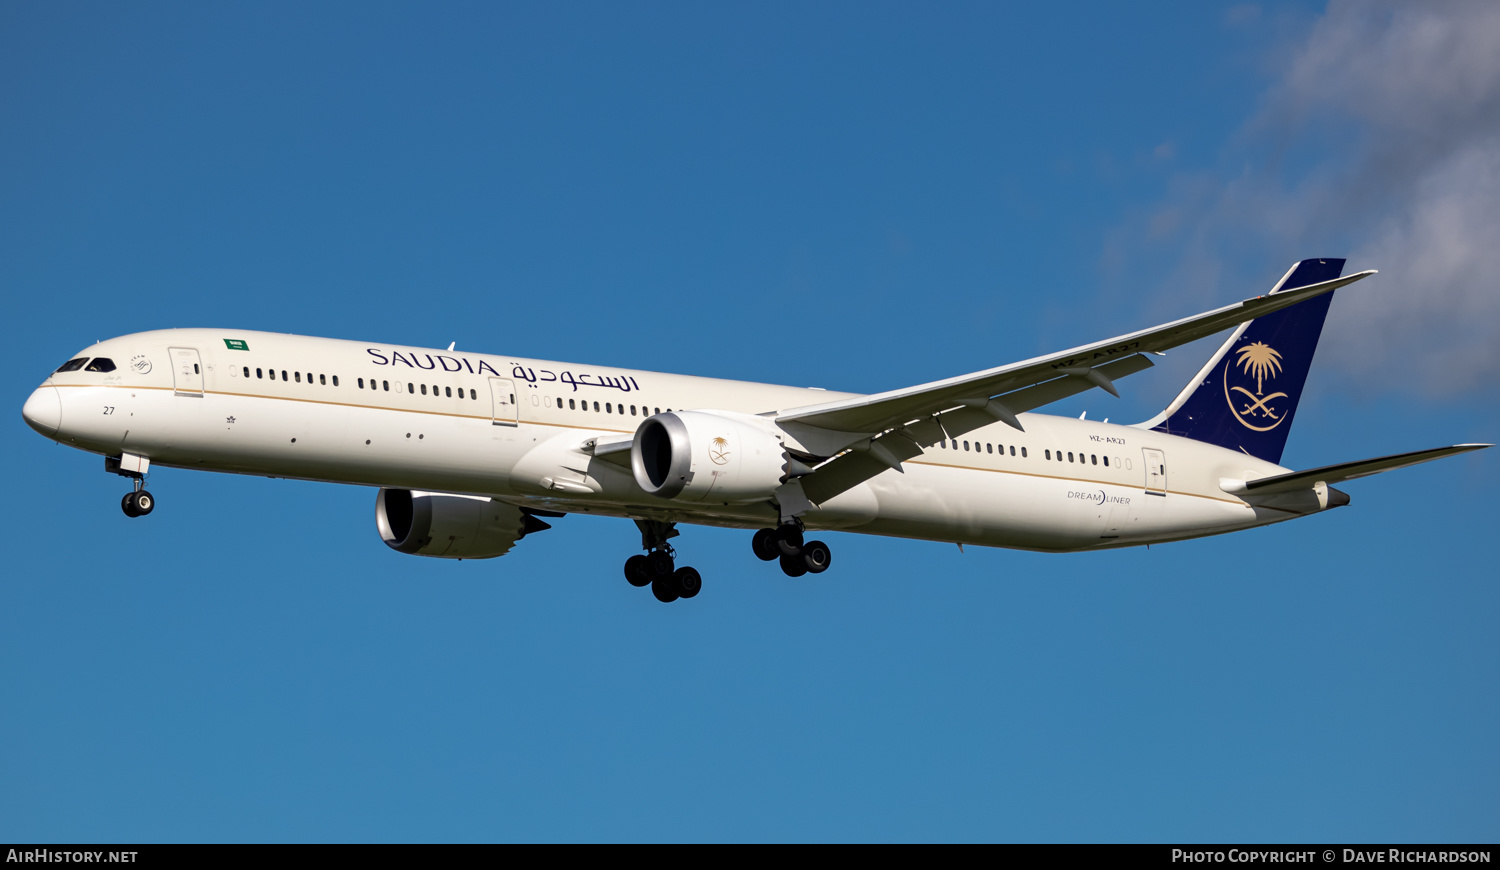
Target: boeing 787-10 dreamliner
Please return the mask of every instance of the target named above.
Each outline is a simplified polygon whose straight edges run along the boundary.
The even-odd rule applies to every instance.
[[[665,602],[698,595],[702,579],[694,568],[677,565],[672,541],[681,523],[753,529],[752,551],[794,577],[829,569],[831,549],[806,533],[831,530],[1053,552],[1136,546],[1224,533],[1306,516],[1350,503],[1333,484],[1490,445],[1464,444],[1298,471],[1278,465],[1333,293],[1375,273],[1341,276],[1343,259],[1311,259],[1295,264],[1269,294],[1156,327],[958,377],[867,395],[520,358],[227,329],[169,329],[116,337],[81,350],[48,377],[23,405],[27,424],[50,439],[104,456],[106,470],[135,480],[121,507],[130,518],[151,514],[156,500],[142,485],[151,465],[377,486],[375,522],[385,544],[405,554],[460,559],[496,558],[566,513],[588,513],[633,519],[642,531],[642,550],[625,561],[625,578]],[[1152,355],[1229,328],[1230,337],[1172,403],[1151,421],[1124,426],[1030,412],[1095,387],[1117,395],[1116,381],[1152,366]]]

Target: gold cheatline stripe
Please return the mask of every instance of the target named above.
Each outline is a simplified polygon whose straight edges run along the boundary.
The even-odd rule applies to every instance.
[[[464,419],[493,421],[495,417],[490,417],[355,403],[221,391],[203,391],[200,395],[217,395],[378,410],[387,410]],[[1004,469],[907,460],[908,464],[996,473],[1092,484],[1121,486],[1134,490],[1134,485]],[[520,424],[627,434],[634,430],[613,429],[534,420],[521,420]],[[102,388],[186,392],[167,387],[83,384],[53,384],[59,388]],[[1184,491],[1166,489],[1165,493],[1199,498],[1231,504],[1245,504],[1238,500]]]

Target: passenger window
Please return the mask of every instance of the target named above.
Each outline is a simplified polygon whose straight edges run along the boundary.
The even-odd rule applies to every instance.
[[[421,387],[421,395],[427,395],[427,385],[423,384]]]
[[[1021,449],[1021,457],[1026,459],[1027,455],[1027,448],[1023,446]],[[1014,455],[1014,447],[1011,447],[1012,455]]]
[[[365,385],[363,378],[359,378],[357,382],[358,384],[358,388],[363,389]]]
[[[1070,463],[1074,462],[1074,454],[1070,451],[1067,455]]]
[[[1107,457],[1107,455],[1103,457],[1103,464],[1105,467],[1109,467],[1108,455]]]
[[[319,375],[319,385],[327,385],[326,377],[322,374]]]
[[[445,387],[445,397],[451,398],[453,394],[452,393],[452,387]]]
[[[966,452],[970,450],[970,444],[966,439],[963,443],[963,448]]]
[[[390,391],[389,381],[382,381],[382,386],[384,391]]]
[[[256,368],[256,375],[257,379],[261,379],[263,376],[263,370],[260,368]]]
[[[332,375],[332,385],[338,388],[339,384],[339,380],[337,375]]]
[[[469,391],[470,392],[471,400],[477,400],[477,391],[471,388]]]
[[[281,370],[281,378],[283,382],[288,381],[288,374],[286,370]]]
[[[574,399],[568,399],[568,408],[571,410],[576,410],[575,401]]]
[[[74,372],[80,370],[88,360],[87,356],[70,360],[65,363],[56,370],[56,373],[61,373]]]
[[[410,383],[407,384],[409,394],[415,394],[415,385]],[[425,385],[424,387],[424,393],[425,391]]]
[[[986,446],[986,452],[992,454],[994,451],[994,445],[987,443]]]
[[[301,383],[301,372],[294,372],[294,378],[296,383]]]
[[[607,413],[613,413],[613,409],[611,403],[606,403],[605,409]]]
[[[630,416],[636,416],[636,410],[637,406],[631,404],[630,409]]]
[[[659,408],[653,408],[653,413],[656,414],[660,414],[661,412]]]
[[[1091,465],[1098,465],[1098,459],[1097,455],[1091,455]]]
[[[1045,458],[1049,460],[1051,459],[1050,449],[1045,451]]]
[[[595,412],[599,412],[600,408],[599,404],[596,400],[593,404],[593,409]]]
[[[194,374],[201,374],[200,367],[198,363],[194,363]],[[113,364],[109,363],[110,365],[110,370],[113,370]],[[103,362],[109,362],[108,359]]]
[[[249,367],[243,367],[244,377],[248,379],[250,376]]]

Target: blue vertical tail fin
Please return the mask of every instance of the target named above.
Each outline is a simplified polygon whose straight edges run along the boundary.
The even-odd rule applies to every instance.
[[[1334,294],[1327,293],[1241,325],[1164,412],[1139,427],[1239,450],[1258,458],[1279,464],[1297,405],[1304,387],[1321,331]],[[1345,259],[1307,259],[1295,264],[1271,292],[1273,293],[1336,279],[1341,275]]]

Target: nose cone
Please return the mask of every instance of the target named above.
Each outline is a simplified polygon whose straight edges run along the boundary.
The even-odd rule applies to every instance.
[[[60,427],[61,411],[60,398],[55,387],[46,386],[36,389],[23,405],[23,417],[34,430],[50,438],[54,436]]]

